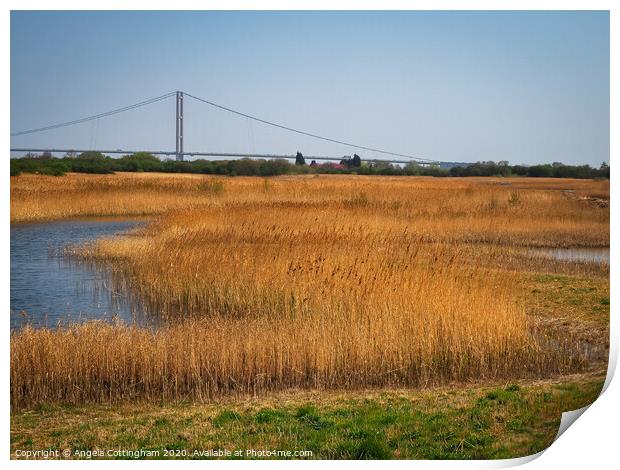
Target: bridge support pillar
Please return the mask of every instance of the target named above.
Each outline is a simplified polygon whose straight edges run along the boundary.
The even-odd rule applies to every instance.
[[[184,157],[183,148],[183,92],[177,91],[176,94],[176,161],[183,161]]]

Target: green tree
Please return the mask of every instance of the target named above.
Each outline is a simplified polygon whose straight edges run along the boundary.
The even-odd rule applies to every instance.
[[[305,159],[302,154],[301,152],[297,152],[295,162],[296,165],[304,165],[306,164]]]
[[[148,152],[136,152],[134,154],[122,157],[118,162],[120,168],[126,171],[146,171],[144,172],[163,171],[164,166],[161,160],[157,157]]]

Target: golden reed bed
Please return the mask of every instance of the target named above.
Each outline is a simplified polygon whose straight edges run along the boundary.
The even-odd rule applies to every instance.
[[[227,178],[150,175],[70,176],[63,178],[24,176],[12,178],[11,218],[13,222],[66,217],[160,215],[141,231],[69,250],[75,255],[114,266],[114,289],[130,289],[163,318],[165,325],[156,331],[96,322],[54,330],[23,329],[11,334],[11,403],[18,407],[49,401],[76,403],[138,398],[164,400],[209,399],[233,393],[260,393],[291,388],[361,388],[393,385],[412,386],[473,379],[538,377],[575,370],[584,365],[582,350],[569,336],[549,338],[525,313],[520,289],[513,275],[489,266],[489,249],[477,251],[471,247],[609,246],[609,209],[569,195],[604,197],[609,193],[608,182],[567,180],[395,178],[340,176],[261,178]]]

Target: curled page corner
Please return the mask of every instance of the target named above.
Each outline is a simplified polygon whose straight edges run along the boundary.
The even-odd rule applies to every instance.
[[[560,425],[553,442],[555,442],[594,402],[584,407],[576,410],[567,411],[562,413]],[[617,349],[613,347],[608,358],[608,367],[605,381],[597,399],[606,391],[615,373],[617,358]]]
[[[540,457],[552,445],[591,405],[591,404],[582,408],[565,412],[562,413],[560,425],[558,431],[551,444],[546,448],[541,451],[531,455],[498,461],[495,468],[517,467],[528,463]]]
[[[511,459],[504,461],[509,467],[516,467],[531,462],[543,454],[552,444],[556,442],[563,433],[573,424],[577,421],[594,402],[592,402],[584,407],[574,410],[567,411],[562,413],[559,427],[557,433],[549,447],[537,453],[527,456]],[[598,398],[606,391],[614,375],[616,367],[616,363],[610,356],[606,378]]]
[[[579,409],[563,412],[561,416],[561,420],[558,431],[555,437],[553,442],[557,441],[558,438],[579,418],[591,405],[591,404]]]
[[[495,468],[517,467],[528,463],[538,458],[552,445],[553,445],[562,434],[588,409],[590,405],[588,405],[582,408],[565,412],[562,413],[561,419],[558,431],[552,442],[548,447],[537,453],[521,457],[499,461],[497,466]]]
[[[615,373],[618,357],[618,347],[616,346],[611,348],[608,357],[608,366],[606,378],[602,389],[599,396],[603,394],[608,388]],[[610,337],[610,341],[614,341],[612,337]]]
[[[495,468],[511,468],[520,466],[528,463],[535,460],[539,457],[544,453],[546,449],[530,455],[505,460],[499,465]]]

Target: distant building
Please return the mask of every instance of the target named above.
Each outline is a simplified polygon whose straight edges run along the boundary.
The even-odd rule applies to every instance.
[[[327,162],[329,163],[324,163],[319,166],[322,168],[328,168],[341,170],[339,169],[345,169],[348,167],[340,163],[331,163]]]

